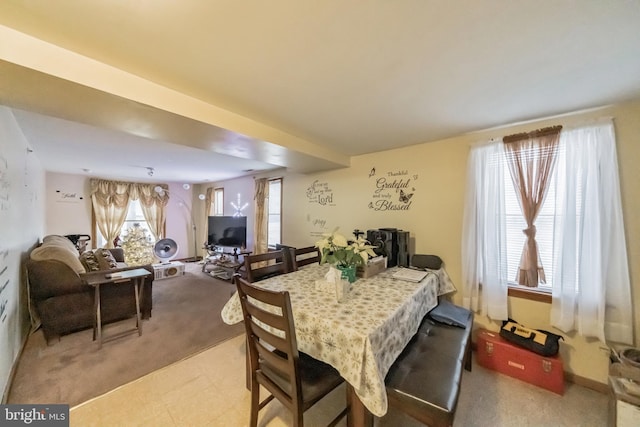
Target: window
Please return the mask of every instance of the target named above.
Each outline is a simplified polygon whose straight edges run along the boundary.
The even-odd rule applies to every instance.
[[[620,192],[614,127],[611,119],[604,118],[590,125],[561,131],[557,145],[541,137],[534,144],[533,137],[553,136],[551,130],[541,129],[532,133],[511,135],[503,138],[504,143],[495,140],[472,147],[469,155],[466,197],[462,238],[463,305],[494,319],[509,318],[508,295],[520,296],[522,287],[509,287],[514,278],[518,258],[523,252],[523,224],[518,217],[519,204],[511,192],[515,186],[505,176],[512,168],[518,181],[516,192],[526,188],[527,210],[531,216],[538,211],[537,220],[532,224],[537,230],[527,230],[530,236],[535,234],[540,256],[547,280],[546,289],[552,289],[550,324],[565,332],[576,330],[582,336],[598,338],[602,341],[633,342],[633,311]],[[524,259],[520,283],[536,286],[538,282],[534,260]],[[527,299],[532,294],[547,295],[538,288],[526,288]],[[552,157],[547,150],[555,150],[555,168],[551,168]],[[537,200],[543,193],[542,188],[547,188],[545,199]]]
[[[129,202],[127,215],[122,227],[119,236],[121,242],[128,232],[135,229],[137,233],[141,233],[147,237],[150,242],[155,243],[155,240],[152,233],[150,232],[149,227],[143,213],[139,200],[130,200]],[[99,247],[105,247],[106,241],[100,232],[96,224],[97,243]]]
[[[281,243],[281,211],[282,199],[281,195],[282,185],[282,178],[269,180],[268,219],[267,241],[269,247],[275,247],[276,245]]]
[[[224,188],[216,188],[214,191],[214,208],[213,215],[216,216],[223,216],[224,214]]]

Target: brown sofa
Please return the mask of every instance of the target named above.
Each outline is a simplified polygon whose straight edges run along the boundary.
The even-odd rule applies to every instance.
[[[95,257],[86,256],[93,254],[83,253],[82,261],[75,246],[64,236],[48,236],[43,239],[43,243],[31,252],[27,265],[31,306],[31,314],[42,327],[47,342],[56,337],[76,331],[93,327],[95,319],[94,302],[94,288],[84,284],[81,275],[89,271],[115,272],[140,267],[128,267],[124,262],[124,254],[121,248],[94,251],[100,260],[98,264]],[[101,312],[103,324],[135,316],[136,312],[132,286],[124,284],[101,285]],[[152,302],[153,269],[150,264],[142,267],[149,270],[152,274],[146,277],[141,303],[141,313],[144,320],[151,316]],[[92,258],[94,262],[88,262]]]

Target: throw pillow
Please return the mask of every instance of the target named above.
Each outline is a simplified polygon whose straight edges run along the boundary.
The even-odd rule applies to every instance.
[[[117,262],[109,250],[103,249],[98,249],[95,251],[95,255],[98,261],[99,267],[100,265],[100,270],[105,270],[114,269],[118,267]]]
[[[80,255],[80,260],[84,266],[87,272],[94,271],[100,271],[100,265],[98,259],[93,251],[86,251]]]
[[[35,261],[48,260],[56,260],[68,265],[75,273],[85,273],[86,271],[79,258],[77,250],[71,251],[63,247],[52,244],[44,244],[39,247],[34,249],[30,254],[30,258]]]
[[[77,253],[78,251],[76,247],[67,237],[58,235],[48,235],[43,238],[43,245],[51,245],[60,246],[69,250],[74,253]]]

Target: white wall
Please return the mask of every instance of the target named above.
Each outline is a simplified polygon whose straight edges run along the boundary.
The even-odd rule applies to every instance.
[[[30,328],[27,306],[26,276],[24,264],[31,249],[38,243],[44,228],[44,173],[36,155],[32,152],[10,109],[0,105],[0,387],[4,390],[3,401],[6,397],[8,382],[13,365]]]
[[[178,245],[179,250],[175,257],[177,259],[193,257],[196,249],[198,253],[203,245],[197,236],[194,244],[193,222],[192,219],[193,209],[199,206],[200,201],[195,202],[193,199],[193,188],[185,189],[182,184],[174,183],[169,183],[169,192],[170,198],[166,208],[166,237],[174,240]],[[196,233],[200,232],[196,225]]]
[[[45,235],[54,234],[60,235],[75,234],[86,234],[91,235],[92,230],[91,217],[91,205],[89,180],[86,176],[46,172],[46,220]],[[87,249],[96,248],[96,242],[92,239],[87,245]]]
[[[247,249],[252,251],[254,244],[254,230],[255,226],[254,221],[255,206],[254,195],[254,178],[249,176],[231,180],[218,182],[210,185],[201,185],[199,189],[202,194],[206,193],[206,187],[220,188],[224,188],[224,200],[223,215],[228,216],[232,216],[237,212],[232,203],[239,207],[246,206],[241,212],[241,215],[247,217]],[[204,208],[199,209],[199,214],[196,220],[203,226],[202,230],[206,230],[206,218],[203,220],[204,212]],[[206,234],[199,232],[199,235],[206,236]],[[240,197],[240,202],[238,205],[238,197]]]
[[[46,176],[46,204],[45,209],[47,216],[45,234],[87,234],[91,235],[92,231],[90,184],[91,176],[55,173],[48,172]],[[179,251],[175,258],[187,258],[193,256],[194,247],[190,213],[192,205],[192,189],[186,190],[182,187],[183,183],[169,183],[170,199],[166,209],[166,236],[175,240],[179,246]],[[93,236],[87,247],[95,249],[98,245]]]

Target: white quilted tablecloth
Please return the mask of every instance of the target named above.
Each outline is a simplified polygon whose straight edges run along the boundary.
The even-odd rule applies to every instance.
[[[328,270],[328,265],[312,265],[298,271],[262,281],[254,285],[273,290],[287,290],[290,294],[299,350],[334,366],[351,385],[362,402],[375,416],[383,416],[387,410],[387,401],[384,379],[389,369],[416,331],[424,315],[437,305],[438,275],[431,273],[419,283],[406,282],[390,278],[392,271],[388,270],[368,279],[359,279],[353,284],[345,302],[338,303],[334,295],[316,289],[315,281],[323,278]],[[242,309],[236,292],[223,308],[222,317],[226,324],[234,324],[242,321]]]

